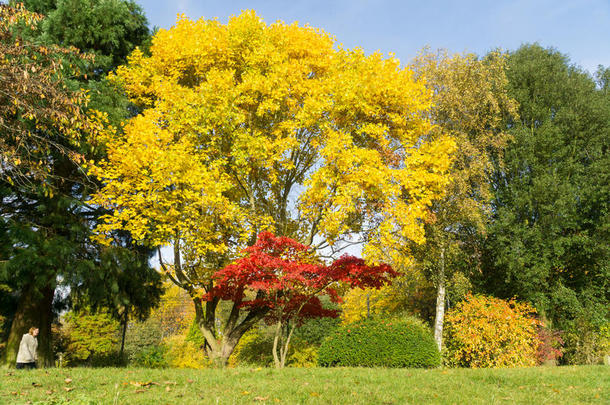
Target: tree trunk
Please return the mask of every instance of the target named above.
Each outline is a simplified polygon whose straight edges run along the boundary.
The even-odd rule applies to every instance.
[[[277,323],[275,333],[272,351],[273,353],[274,363],[276,368],[281,368],[281,362],[280,357],[278,354],[278,345],[281,345],[280,341],[282,332],[282,323],[280,319]]]
[[[54,287],[50,285],[38,290],[34,285],[27,285],[23,290],[19,300],[15,315],[10,330],[4,358],[4,363],[10,367],[14,367],[16,363],[16,359],[19,346],[23,334],[28,333],[29,329],[34,326],[39,329],[37,355],[38,353],[38,367],[50,367],[54,366],[54,356],[52,342],[51,326],[53,318],[52,304],[54,295]]]
[[[119,358],[122,363],[123,364],[124,352],[124,348],[125,344],[126,334],[128,323],[128,311],[126,308],[122,321],[122,331],[121,344]]]
[[[234,303],[235,314],[232,310],[234,316],[230,316],[223,331],[221,339],[218,339],[215,332],[215,311],[218,301],[214,300],[205,303],[205,316],[201,299],[193,298],[196,310],[196,322],[206,341],[206,352],[215,367],[222,368],[226,366],[230,357],[242,336],[253,326],[265,316],[267,309],[251,310],[241,322],[237,323],[239,303]]]
[[[233,352],[244,332],[240,334],[234,334],[226,336],[219,340],[213,337],[208,329],[200,326],[200,329],[206,340],[206,350],[208,357],[215,368],[224,368],[228,363],[229,358]]]
[[[294,322],[293,324],[289,331],[286,341],[283,346],[281,353],[281,361],[280,368],[284,368],[285,366],[287,354],[290,346],[290,343],[291,337],[295,329],[296,325]]]
[[[445,274],[445,252],[444,248],[441,248],[438,276],[438,284],[436,306],[436,311],[434,327],[434,337],[440,352],[442,349],[442,338],[445,308],[446,283]]]

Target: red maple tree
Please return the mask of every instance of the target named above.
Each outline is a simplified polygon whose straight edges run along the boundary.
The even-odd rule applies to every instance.
[[[265,319],[268,323],[276,325],[273,352],[276,367],[280,368],[284,366],[291,336],[296,326],[308,318],[333,317],[339,316],[337,311],[324,308],[319,297],[326,294],[334,302],[340,302],[338,288],[342,287],[379,288],[398,274],[387,264],[373,266],[367,265],[363,259],[345,255],[328,265],[318,260],[313,249],[286,237],[277,237],[269,232],[262,232],[254,245],[246,249],[244,257],[220,270],[214,276],[215,286],[204,295],[204,301],[217,298],[234,302],[234,307],[248,311],[265,312]]]

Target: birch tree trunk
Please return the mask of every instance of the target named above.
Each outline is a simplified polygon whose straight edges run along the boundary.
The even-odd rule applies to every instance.
[[[440,253],[440,258],[438,274],[438,284],[436,306],[436,312],[434,326],[434,338],[440,352],[442,349],[442,338],[445,308],[446,283],[445,270],[445,250],[442,246]]]

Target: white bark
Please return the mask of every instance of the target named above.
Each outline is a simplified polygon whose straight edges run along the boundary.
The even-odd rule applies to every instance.
[[[442,338],[445,308],[446,283],[445,274],[445,252],[443,247],[441,249],[438,277],[438,284],[436,306],[436,313],[434,327],[434,337],[440,352],[442,349]]]

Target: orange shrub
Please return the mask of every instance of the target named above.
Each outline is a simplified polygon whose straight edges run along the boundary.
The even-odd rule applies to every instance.
[[[465,300],[447,313],[445,331],[446,358],[451,365],[461,367],[483,368],[488,367],[507,367],[530,366],[536,365],[536,353],[540,343],[536,333],[540,322],[534,318],[535,309],[526,303],[519,303],[514,300],[506,301],[492,297],[468,295]]]

